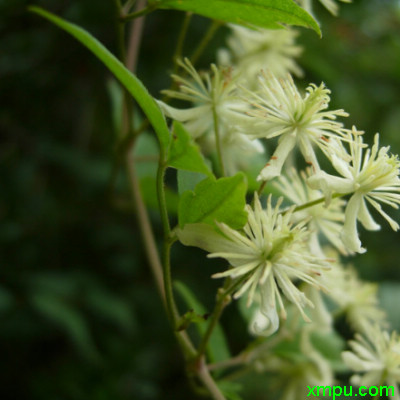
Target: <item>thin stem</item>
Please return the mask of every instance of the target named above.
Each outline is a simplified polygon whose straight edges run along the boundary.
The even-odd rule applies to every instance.
[[[150,222],[143,199],[141,195],[138,177],[137,177],[135,165],[132,158],[133,148],[132,146],[131,153],[126,156],[126,164],[132,196],[137,213],[137,215],[146,253],[156,284],[158,290],[164,302],[166,300],[165,295],[162,265],[158,255],[158,251]]]
[[[193,54],[190,59],[191,62],[193,66],[194,66],[205,49],[217,30],[222,24],[222,23],[223,22],[214,20],[209,27],[203,38],[193,53]]]
[[[201,381],[208,390],[210,394],[214,400],[226,400],[225,396],[222,393],[215,382],[208,369],[204,360],[204,358],[202,358],[198,361],[200,361],[198,373],[197,375]]]
[[[319,204],[325,201],[326,199],[326,197],[325,196],[320,198],[303,204],[295,207],[293,212],[301,211],[305,209]],[[353,193],[351,192],[347,193],[336,193],[332,195],[332,199],[337,198],[343,197],[349,195]],[[288,212],[286,211],[282,212],[284,213]]]
[[[221,369],[229,368],[240,365],[246,363],[247,358],[247,354],[245,353],[241,353],[236,356],[226,360],[211,364],[208,365],[208,369],[211,371]]]
[[[174,331],[176,330],[178,325],[179,315],[174,299],[172,281],[171,272],[170,257],[171,247],[173,242],[170,240],[165,240],[164,251],[164,264],[163,262],[164,268],[164,288],[166,299],[167,313],[173,327]]]
[[[133,23],[131,27],[130,33],[130,37],[128,46],[128,50],[126,60],[126,67],[130,70],[135,73],[136,72],[137,60],[139,52],[142,35],[144,23],[144,17],[138,17]],[[138,0],[135,6],[136,10],[140,9],[145,6],[147,0]]]
[[[215,104],[214,104],[212,108],[213,116],[214,128],[216,144],[217,155],[220,171],[222,176],[226,176],[225,171],[222,153],[221,145],[221,141],[219,127],[219,122]]]
[[[115,9],[116,15],[115,21],[116,21],[117,46],[118,55],[121,62],[125,63],[125,37],[124,39],[125,28],[123,23],[121,23],[120,18],[121,10],[122,6],[120,0],[114,0]]]
[[[221,316],[223,311],[226,306],[230,301],[229,297],[223,289],[219,289],[219,292],[217,296],[218,300],[216,305],[211,316],[211,319],[209,323],[206,331],[202,339],[198,349],[198,357],[202,356],[205,353],[207,345],[214,329],[216,326]]]
[[[182,51],[184,42],[189,25],[192,15],[192,13],[187,12],[184,19],[178,38],[176,48],[174,53],[173,58],[174,65],[173,74],[177,74],[178,66],[177,61],[182,55]]]
[[[257,189],[257,193],[260,197],[261,196],[264,189],[267,183],[267,181],[262,181],[258,190]]]
[[[157,188],[157,195],[160,212],[164,234],[165,240],[168,240],[170,235],[171,230],[169,220],[166,202],[165,193],[165,185],[164,180],[166,169],[164,158],[165,158],[164,152],[161,148],[159,158],[159,164],[157,172],[156,182]]]
[[[227,288],[225,287],[219,289],[217,296],[217,302],[215,307],[213,311],[206,331],[202,339],[198,348],[198,353],[197,357],[200,359],[205,352],[209,341],[214,330],[218,323],[223,311],[226,306],[230,301],[230,295],[245,281],[246,281],[251,274],[251,272],[243,276],[239,279],[235,281],[232,285]],[[230,279],[225,282],[230,284]]]
[[[156,10],[157,9],[157,5],[155,3],[151,3],[153,4],[150,4],[146,7],[138,11],[136,11],[132,13],[124,15],[121,15],[120,18],[121,21],[125,22],[141,17],[150,13]]]

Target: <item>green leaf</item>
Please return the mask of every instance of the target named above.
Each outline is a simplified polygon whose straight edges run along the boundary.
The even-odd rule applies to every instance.
[[[311,28],[321,35],[321,32],[317,22],[303,9],[291,0],[192,0],[160,0],[156,7],[163,9],[174,9],[192,12],[217,20],[248,26],[256,26],[264,28],[280,28],[281,24],[298,25]]]
[[[323,357],[329,361],[333,369],[338,372],[344,372],[348,370],[343,361],[341,355],[344,350],[346,346],[345,340],[335,331],[328,332],[328,333],[316,331],[311,332],[311,342],[315,349],[321,353]]]
[[[223,380],[217,382],[218,386],[223,393],[227,400],[243,400],[243,398],[237,393],[242,390],[243,386],[241,383],[233,382],[225,380]]]
[[[57,296],[49,293],[40,294],[36,294],[32,295],[32,305],[43,315],[61,328],[70,338],[84,355],[91,361],[100,361],[100,355],[97,350],[84,317],[79,312]]]
[[[102,288],[98,287],[87,291],[85,300],[89,307],[103,319],[108,321],[114,325],[118,326],[123,330],[127,332],[132,332],[136,326],[136,323],[133,312],[130,308],[127,303],[120,298]]]
[[[379,285],[379,303],[382,308],[386,313],[391,326],[394,330],[400,331],[400,314],[398,310],[398,304],[400,304],[400,284],[395,282],[381,282]]]
[[[68,22],[60,18],[55,15],[35,6],[27,8],[32,12],[37,14],[47,19],[76,38],[82,44],[90,50],[98,59],[102,61],[105,65],[115,76],[136,100],[149,120],[157,135],[161,147],[165,150],[168,146],[170,141],[170,133],[163,115],[159,107],[156,102],[139,79],[133,74],[106,48],[101,43],[85,30],[74,24]]]
[[[179,225],[182,229],[185,224],[200,223],[214,224],[216,221],[225,223],[234,229],[239,229],[243,227],[247,220],[247,213],[245,210],[247,185],[245,177],[243,173],[239,173],[232,177],[218,179],[208,178],[196,185],[194,191],[187,191],[182,194],[178,209],[178,215]]]
[[[177,177],[178,191],[179,195],[181,195],[186,191],[190,190],[190,191],[194,190],[195,186],[200,182],[206,178],[208,177],[202,173],[193,172],[184,170],[178,170],[177,173]]]
[[[215,362],[225,360],[231,357],[225,336],[221,326],[217,324],[210,338],[207,349],[207,354],[211,362]],[[174,287],[189,308],[193,310],[198,315],[206,315],[207,311],[203,305],[198,300],[191,290],[183,283],[179,281],[174,281]],[[195,324],[200,335],[204,335],[207,329],[207,325],[204,321]]]
[[[159,150],[155,136],[143,131],[143,133],[137,138],[134,151],[134,157],[136,164],[136,171],[139,178],[150,177],[156,176],[158,167],[159,154]]]
[[[208,176],[212,176],[212,173],[206,164],[204,159],[197,145],[193,141],[188,132],[186,131],[181,123],[174,121],[173,126],[173,135],[169,152],[167,163],[169,166],[177,169],[181,169],[189,171],[202,173]]]

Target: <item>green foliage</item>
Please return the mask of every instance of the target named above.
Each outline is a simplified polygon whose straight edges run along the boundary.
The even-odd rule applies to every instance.
[[[186,191],[193,191],[196,185],[206,178],[207,176],[201,173],[194,172],[183,170],[178,170],[177,173],[177,177],[178,191],[179,195],[180,195]]]
[[[38,7],[31,6],[29,10],[49,20],[73,36],[91,51],[108,68],[135,99],[140,106],[152,125],[157,135],[161,147],[166,148],[170,141],[170,134],[163,115],[160,109],[155,101],[148,91],[139,79],[133,74],[107,49],[96,39],[86,31],[74,24],[68,22]]]
[[[168,9],[174,9],[192,12],[214,19],[237,24],[251,26],[258,26],[264,28],[280,28],[282,24],[300,25],[314,29],[319,34],[321,34],[320,28],[315,20],[306,12],[291,0],[215,0],[211,1],[207,0],[160,0],[157,4],[157,8]]]
[[[400,331],[400,315],[398,306],[400,303],[400,284],[396,282],[382,282],[379,286],[379,296],[380,304],[387,314],[392,329]]]
[[[26,13],[26,2],[18,0],[1,5],[2,48],[0,93],[8,94],[0,110],[0,128],[4,134],[1,150],[0,208],[1,284],[0,291],[2,374],[0,381],[4,398],[29,398],[33,400],[62,397],[66,400],[154,400],[169,398],[176,400],[197,399],[186,383],[181,361],[149,272],[126,187],[123,174],[119,174],[115,203],[106,192],[116,136],[109,134],[121,126],[121,87],[112,87],[114,128],[111,123],[109,98],[105,89],[107,71],[66,35],[54,31],[53,27]],[[340,18],[333,18],[320,7],[324,37],[321,41],[314,33],[303,30],[299,40],[305,48],[301,62],[308,82],[325,82],[332,91],[332,107],[345,109],[351,113],[348,126],[354,123],[368,135],[380,130],[383,144],[391,144],[393,153],[399,153],[399,71],[398,4],[394,1],[371,0],[341,6]],[[153,95],[169,85],[167,70],[171,70],[171,52],[183,17],[182,13],[167,11],[148,16],[138,71],[140,78]],[[399,329],[399,315],[396,308],[399,289],[394,281],[399,279],[398,258],[398,237],[384,228],[379,234],[365,232],[367,257],[353,259],[364,278],[386,281],[380,289],[382,305],[388,311],[391,327]],[[115,16],[112,2],[54,2],[43,0],[40,4],[88,29],[111,49],[115,49]],[[217,265],[215,260],[205,260],[204,254],[178,245],[174,250],[174,273],[189,279],[203,299],[213,299],[217,283],[209,278]],[[158,144],[149,133],[138,138],[151,141],[151,151],[141,153],[142,146],[135,156],[150,155],[149,160],[137,162],[143,194],[154,226],[157,222],[153,172],[157,166]],[[248,339],[245,325],[230,306],[223,320],[234,354],[244,348]],[[192,190],[206,175],[178,169],[178,193]],[[189,33],[194,37],[184,45],[183,55],[188,55],[206,29],[208,21],[194,16]],[[246,381],[243,398],[265,398],[265,374],[252,377],[260,382]],[[216,45],[222,46],[226,30],[222,28],[199,63],[203,66],[215,57]],[[167,176],[167,205],[171,214],[176,213],[178,199],[169,180],[172,174]],[[234,399],[236,389],[223,381],[217,383],[226,396]],[[252,182],[251,191],[258,188],[257,182]],[[157,241],[161,238],[160,230],[155,230]],[[353,334],[343,329],[347,339]],[[275,375],[268,383],[276,384]],[[320,352],[326,344],[322,338]],[[81,282],[84,273],[87,284]]]
[[[213,178],[208,178],[198,183],[193,191],[187,191],[182,194],[179,205],[179,224],[181,228],[186,224],[201,223],[214,224],[216,221],[225,223],[235,229],[239,229],[243,227],[247,220],[247,214],[245,210],[247,185],[244,175],[238,172],[235,176],[227,178],[221,178],[217,180]]]
[[[181,123],[174,121],[173,128],[173,134],[171,142],[171,146],[168,153],[167,164],[171,167],[204,174],[208,176],[212,176],[212,173],[206,164],[204,159],[198,147],[193,141],[188,132],[186,131]]]
[[[32,296],[32,303],[39,313],[50,319],[70,336],[71,339],[88,359],[92,361],[98,361],[100,356],[95,346],[84,316],[78,311],[54,294],[48,293],[37,293]]]
[[[192,319],[192,322],[196,323],[196,327],[201,336],[207,331],[207,325],[206,321],[208,313],[207,309],[199,301],[189,287],[182,282],[176,281],[174,283],[174,287],[191,311],[194,312],[197,317]],[[215,362],[229,359],[231,357],[226,338],[224,333],[220,324],[218,324],[214,329],[207,347],[207,353],[211,361]]]
[[[345,340],[335,331],[333,330],[329,332],[312,331],[311,336],[312,343],[316,350],[326,359],[330,362],[334,370],[340,372],[347,371],[348,369],[345,365],[342,360],[341,354],[345,349],[346,345]]]

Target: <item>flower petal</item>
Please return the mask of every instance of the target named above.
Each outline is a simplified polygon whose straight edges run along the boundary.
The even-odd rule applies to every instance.
[[[345,222],[341,234],[341,238],[345,246],[351,251],[363,253],[367,250],[361,247],[361,241],[359,240],[357,228],[357,219],[362,200],[362,195],[359,193],[355,193],[350,199],[347,205],[345,213]]]

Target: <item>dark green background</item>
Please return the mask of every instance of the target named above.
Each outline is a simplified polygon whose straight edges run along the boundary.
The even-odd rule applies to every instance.
[[[26,12],[27,4],[39,5],[86,28],[110,49],[116,51],[115,16],[112,1],[15,1],[0,2],[0,265],[0,395],[2,399],[112,400],[194,399],[186,383],[182,363],[147,265],[123,172],[119,177],[114,193],[110,195],[109,184],[112,162],[115,157],[115,137],[108,86],[111,76],[98,61],[73,39],[45,21]],[[353,5],[342,5],[340,17],[336,19],[319,6],[315,9],[322,25],[323,39],[302,28],[299,40],[306,47],[300,62],[306,73],[305,82],[325,82],[332,91],[332,108],[343,108],[351,114],[347,124],[366,130],[370,143],[375,132],[380,131],[383,146],[390,144],[394,153],[400,152],[400,8],[394,0],[355,0]],[[138,72],[139,77],[156,97],[168,86],[172,55],[183,15],[173,11],[159,11],[147,17]],[[399,235],[382,222],[382,233],[361,232],[368,254],[353,258],[363,278],[383,282],[382,296],[395,326],[400,329],[399,302]],[[212,307],[218,282],[209,279],[217,264],[207,261],[201,251],[176,246],[173,256],[174,276],[188,284],[208,308]],[[233,304],[222,319],[232,352],[239,352],[248,340],[245,326]],[[185,48],[185,55],[198,43],[210,21],[194,16]],[[216,48],[224,43],[225,29],[220,29],[200,63],[203,67],[213,61]],[[159,226],[158,214],[152,209],[150,214],[155,226]],[[256,399],[269,399],[265,389]]]

